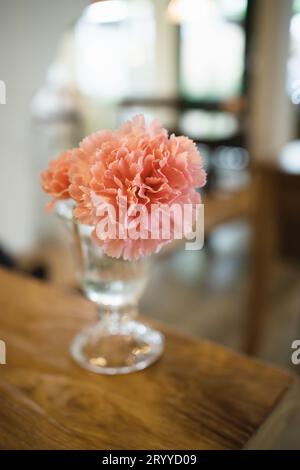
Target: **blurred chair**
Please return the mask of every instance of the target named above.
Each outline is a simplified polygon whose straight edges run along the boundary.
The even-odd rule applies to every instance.
[[[245,351],[251,354],[257,353],[262,341],[270,309],[270,299],[272,282],[275,263],[280,256],[300,263],[300,225],[299,221],[300,205],[300,141],[294,141],[287,145],[279,156],[277,160],[267,160],[274,162],[258,165],[253,170],[253,205],[252,209],[253,237],[250,278],[250,288],[248,306],[247,322],[245,327],[244,344]]]
[[[258,354],[265,332],[271,304],[271,290],[274,268],[276,260],[280,254],[287,255],[286,250],[290,256],[295,254],[295,249],[291,248],[297,246],[297,254],[300,261],[300,250],[298,241],[300,237],[300,226],[298,218],[300,211],[300,191],[300,140],[299,142],[299,172],[288,168],[281,156],[277,163],[252,165],[251,172],[251,183],[244,188],[237,191],[223,192],[210,192],[204,196],[205,212],[205,232],[206,236],[216,226],[241,218],[247,218],[252,228],[252,235],[249,276],[249,289],[245,300],[246,318],[244,328],[242,332],[242,350],[249,354]],[[291,240],[291,231],[285,227],[298,228],[298,235]],[[173,249],[181,243],[180,242],[173,244]],[[287,155],[285,150],[283,155]]]

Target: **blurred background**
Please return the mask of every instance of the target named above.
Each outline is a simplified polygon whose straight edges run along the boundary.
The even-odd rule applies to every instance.
[[[291,341],[300,338],[300,20],[300,0],[106,0],[90,2],[86,0],[0,0],[0,78],[2,85],[0,112],[1,151],[0,160],[0,264],[58,284],[68,290],[78,290],[71,253],[54,215],[45,215],[46,198],[41,192],[39,180],[41,170],[61,151],[77,145],[84,135],[103,127],[113,128],[138,112],[143,112],[148,118],[157,117],[171,132],[187,135],[195,140],[205,159],[209,180],[204,192],[206,237],[204,250],[189,253],[179,245],[158,257],[149,287],[142,300],[142,311],[187,332],[213,340],[245,353],[252,354],[299,373],[300,368],[291,364]],[[300,416],[295,416],[293,424],[280,446],[300,448],[299,428]]]

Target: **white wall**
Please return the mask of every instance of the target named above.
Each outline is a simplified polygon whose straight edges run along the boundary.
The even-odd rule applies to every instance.
[[[284,144],[294,137],[295,111],[287,94],[286,88],[287,70],[287,60],[290,40],[289,29],[292,6],[292,0],[259,0],[255,18],[253,51],[250,65],[251,73],[250,108],[250,135],[249,144],[251,155],[257,160],[276,160]]]
[[[32,221],[34,217],[34,194],[39,181],[33,181],[32,166],[32,160],[30,150],[30,107],[33,94],[44,81],[47,68],[55,54],[56,45],[63,31],[78,17],[88,0],[1,0],[0,7],[0,79],[6,83],[6,105],[0,104],[0,243],[17,252],[24,250],[30,247],[34,239],[34,225]]]
[[[153,2],[155,9],[155,15],[157,32],[156,53],[156,95],[164,97],[176,97],[178,92],[177,73],[177,61],[178,53],[177,49],[178,45],[177,32],[176,27],[170,22],[166,20],[166,12],[169,0],[154,0]]]

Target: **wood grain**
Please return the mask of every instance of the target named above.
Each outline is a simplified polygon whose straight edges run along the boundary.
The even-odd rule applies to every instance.
[[[162,325],[157,325],[166,333],[166,351],[161,360],[147,370],[126,376],[107,377],[95,375],[80,369],[70,358],[68,350],[71,339],[80,328],[95,320],[95,307],[79,296],[68,295],[59,288],[0,270],[0,337],[7,343],[7,365],[0,367],[0,449],[232,449],[239,449],[252,446],[252,442],[262,447],[266,435],[274,440],[293,403],[290,395],[295,383],[294,378],[282,371],[244,357],[209,342],[182,335]]]

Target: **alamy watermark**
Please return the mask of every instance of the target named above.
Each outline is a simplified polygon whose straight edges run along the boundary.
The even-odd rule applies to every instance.
[[[0,80],[0,104],[6,104],[6,85],[4,81],[2,80]]]
[[[2,340],[0,340],[0,365],[2,365],[6,364],[6,345],[4,341]],[[2,80],[0,80],[0,104],[6,104],[6,85],[4,81]]]
[[[150,240],[156,240],[167,241],[184,239],[188,240],[185,244],[185,250],[199,250],[203,247],[204,241],[204,205],[191,203],[181,204],[174,203],[170,206],[166,204],[152,204],[147,207],[141,204],[128,204],[126,196],[120,196],[117,208],[112,204],[106,202],[97,206],[96,215],[99,219],[95,228],[97,237],[101,240]]]
[[[291,356],[291,360],[292,364],[297,365],[299,365],[300,363],[300,340],[294,340],[292,343],[291,348],[294,350]]]
[[[6,345],[4,341],[2,340],[0,340],[0,365],[5,365],[6,363]]]

